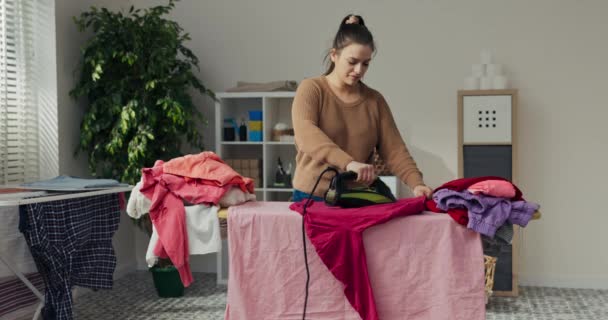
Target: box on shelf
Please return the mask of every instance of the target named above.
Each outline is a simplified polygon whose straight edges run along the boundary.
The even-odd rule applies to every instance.
[[[249,120],[252,121],[262,121],[263,119],[263,117],[262,110],[250,110],[249,113]]]
[[[263,136],[262,131],[250,131],[249,135],[250,141],[263,141]]]
[[[237,172],[243,176],[250,178],[254,180],[254,185],[257,189],[262,186],[261,180],[262,174],[262,168],[261,159],[224,159],[224,162],[232,168]]]
[[[249,121],[249,130],[253,132],[254,131],[261,131],[263,127],[262,122],[263,121]]]
[[[249,137],[250,141],[263,141],[263,114],[261,110],[249,110],[249,121],[248,128],[250,132]]]

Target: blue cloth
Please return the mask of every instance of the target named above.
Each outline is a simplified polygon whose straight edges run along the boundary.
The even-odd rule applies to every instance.
[[[302,191],[295,189],[293,193],[293,201],[296,202],[300,202],[301,200],[308,199],[308,197],[311,195],[308,193],[306,193]],[[312,200],[315,201],[324,201],[321,197],[315,196],[313,196]]]
[[[438,208],[445,211],[452,208],[467,208],[469,220],[467,227],[479,233],[493,238],[497,229],[506,223],[516,224],[525,227],[532,217],[534,212],[539,208],[539,204],[523,201],[511,201],[505,198],[487,196],[480,194],[473,194],[467,191],[460,192],[448,189],[442,189],[437,191],[433,194],[433,198],[436,203]]]
[[[78,178],[62,175],[51,179],[22,184],[21,186],[35,189],[39,189],[63,191],[73,191],[95,189],[103,188],[120,187],[128,186],[128,184],[124,184],[112,179],[88,179]]]
[[[120,217],[120,212],[118,194],[110,194],[30,204],[20,206],[20,229],[26,240],[39,272],[43,277],[46,287],[43,319],[51,319],[72,320],[72,287],[76,285],[96,289],[111,289],[113,282],[113,275],[116,264],[116,259],[112,243],[112,236],[118,228]]]

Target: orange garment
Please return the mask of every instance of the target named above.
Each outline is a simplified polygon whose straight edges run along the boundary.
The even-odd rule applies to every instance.
[[[243,192],[254,193],[254,184],[252,178],[243,177],[228,165],[216,154],[210,151],[206,151],[198,154],[188,155],[170,160],[163,165],[163,170],[165,174],[171,174],[181,176],[188,178],[202,179],[201,183],[205,184],[214,185],[219,187],[229,185],[238,185]]]
[[[507,198],[512,198],[516,195],[516,191],[514,185],[508,181],[500,180],[486,180],[475,183],[467,188],[468,191],[474,194],[484,194],[489,196]]]

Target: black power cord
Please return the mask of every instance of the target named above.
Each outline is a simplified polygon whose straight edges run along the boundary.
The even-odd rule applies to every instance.
[[[305,302],[304,300],[303,314],[302,319],[305,320],[309,290],[310,273],[308,263],[306,245],[305,222],[306,211],[308,206],[311,204],[314,192],[318,185],[324,174],[328,172],[334,172],[338,174],[337,170],[331,167],[328,167],[320,174],[303,208],[302,219],[302,234],[303,244],[304,256],[306,271]]]

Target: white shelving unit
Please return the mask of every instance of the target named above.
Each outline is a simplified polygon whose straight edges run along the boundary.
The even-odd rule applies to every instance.
[[[255,188],[258,200],[269,201],[287,201],[292,194],[293,188],[277,188],[273,186],[278,157],[280,157],[286,170],[292,163],[292,177],[295,169],[295,147],[293,142],[272,141],[272,129],[277,122],[287,123],[291,128],[291,106],[296,92],[228,92],[215,94],[219,101],[215,103],[215,120],[216,152],[222,159],[261,159],[261,177],[260,186]],[[263,141],[239,141],[238,133],[235,141],[223,141],[224,118],[233,118],[239,126],[243,119],[247,124],[249,120],[248,110],[262,110],[263,116]],[[248,127],[248,140],[250,132]]]
[[[277,158],[280,156],[286,170],[290,162],[295,171],[295,146],[293,142],[286,142],[272,141],[272,129],[277,122],[282,122],[291,126],[291,106],[296,92],[231,92],[227,93],[215,93],[218,100],[215,104],[215,119],[216,153],[223,159],[261,159],[261,177],[260,186],[255,188],[258,201],[288,201],[293,193],[293,188],[276,188],[272,186],[276,172]],[[239,141],[238,133],[235,141],[223,141],[224,118],[233,118],[239,126],[244,119],[248,125],[249,118],[248,110],[262,110],[263,114],[263,141]],[[224,240],[216,258],[217,284],[227,284],[229,260],[226,251],[228,241]],[[250,131],[248,126],[248,140]]]

